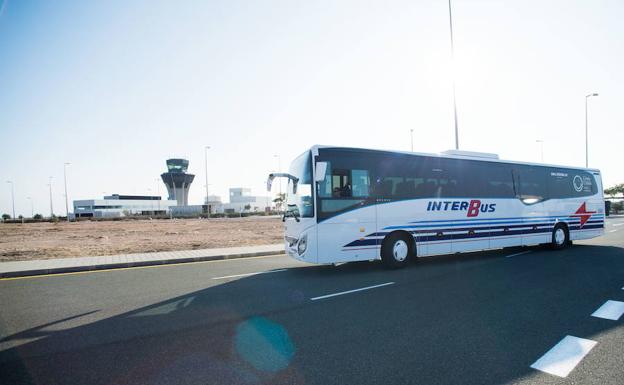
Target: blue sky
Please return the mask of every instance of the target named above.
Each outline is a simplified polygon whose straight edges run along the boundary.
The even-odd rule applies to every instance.
[[[11,212],[9,179],[15,182],[17,213],[30,214],[29,196],[33,197],[36,212],[49,213],[47,178],[53,175],[54,203],[57,213],[64,205],[62,188],[63,162],[68,162],[69,199],[96,198],[104,193],[153,194],[167,157],[187,157],[196,176],[190,195],[190,203],[200,203],[204,194],[204,146],[209,144],[209,181],[211,192],[227,197],[227,187],[246,186],[263,195],[266,174],[277,169],[276,153],[281,155],[283,167],[305,148],[317,143],[402,150],[410,150],[409,129],[414,129],[416,151],[439,152],[454,146],[447,2],[443,1],[159,1],[57,2],[0,0],[0,136],[4,166],[0,174],[0,212]],[[466,150],[494,152],[509,160],[540,161],[538,139],[544,140],[544,161],[557,164],[584,165],[584,94],[599,91],[600,95],[590,101],[590,166],[602,169],[606,185],[624,182],[624,170],[621,166],[623,75],[624,3],[620,1],[485,1],[457,0],[453,2],[460,147]]]

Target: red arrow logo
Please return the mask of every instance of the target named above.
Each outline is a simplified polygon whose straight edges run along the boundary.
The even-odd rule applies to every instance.
[[[586,203],[584,202],[571,217],[576,217],[580,218],[580,227],[584,227],[583,226],[591,217],[597,211],[587,211],[586,208]]]

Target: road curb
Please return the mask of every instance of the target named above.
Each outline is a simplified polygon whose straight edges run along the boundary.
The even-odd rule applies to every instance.
[[[268,251],[259,251],[257,252],[238,253],[195,257],[173,258],[156,260],[125,262],[119,262],[104,264],[60,267],[56,268],[36,269],[4,272],[0,272],[0,279],[5,278],[13,278],[52,274],[56,274],[118,269],[125,268],[139,267],[187,263],[245,258],[274,255],[284,255],[284,252]]]

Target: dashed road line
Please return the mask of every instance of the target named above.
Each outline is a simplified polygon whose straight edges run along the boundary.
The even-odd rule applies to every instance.
[[[386,283],[381,284],[360,288],[346,291],[330,294],[317,297],[309,298],[313,301],[343,295],[361,291],[368,290],[385,286],[392,285],[396,282],[388,282]]]
[[[610,233],[612,233],[617,231],[617,229],[612,230],[608,231]]]
[[[624,302],[611,300],[608,300],[590,316],[606,319],[617,321],[624,313]]]
[[[249,276],[272,273],[284,271],[288,270],[286,269],[276,269],[276,270],[257,272],[247,273],[232,275],[218,277],[214,277],[211,279],[215,280],[233,278]]]
[[[512,257],[521,255],[526,254],[531,252],[533,250],[528,250],[526,251],[520,252],[513,254],[505,256],[505,258],[510,258]]]
[[[616,227],[624,225],[624,223],[617,223],[615,224],[611,225],[615,227]]]
[[[534,363],[530,367],[537,370],[557,376],[565,378],[580,362],[590,351],[596,345],[596,341],[576,337],[568,335],[546,353]]]

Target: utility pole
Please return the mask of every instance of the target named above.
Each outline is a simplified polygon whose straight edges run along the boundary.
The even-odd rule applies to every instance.
[[[411,129],[410,128],[411,142],[411,152],[413,152],[413,131],[415,130]]]
[[[15,207],[14,190],[14,182],[12,181],[7,181],[7,183],[11,184],[11,188],[12,206],[12,212],[13,216],[12,219],[15,219]]]
[[[453,79],[452,83],[453,97],[454,117],[455,139],[455,149],[458,150],[459,148],[458,133],[458,120],[457,116],[456,95],[455,75],[454,62],[454,49],[453,34],[452,11],[451,0],[448,1],[449,13],[450,37],[451,48],[452,64],[452,71]]]
[[[274,155],[274,157],[276,157],[278,161],[278,173],[281,173],[281,156],[279,155]],[[279,198],[282,199],[282,187],[281,178],[278,178],[279,186]],[[283,201],[280,201],[280,209],[281,209],[283,205]]]
[[[544,141],[542,140],[535,140],[537,141],[535,142],[540,144],[540,149],[541,161],[543,164],[544,160],[544,156],[543,145]]]
[[[30,201],[31,207],[31,218],[34,218],[34,206],[33,202],[32,197],[28,197],[26,198]]]
[[[156,183],[156,189],[158,197],[161,198],[159,188],[160,179],[157,178],[155,179]],[[158,211],[159,213],[160,211],[160,200],[159,198],[157,203]]]
[[[207,157],[208,151],[210,148],[210,146],[205,146],[205,180],[206,186],[205,184],[206,194],[206,199],[205,203],[207,208],[207,214],[208,220],[210,217],[209,194],[208,173],[208,164]]]
[[[585,96],[585,137],[586,141],[585,146],[586,158],[585,167],[588,168],[588,100],[589,98],[594,96],[595,97],[600,95],[597,93],[592,93]]]
[[[52,176],[50,176],[49,179],[49,185],[48,183],[49,190],[50,208],[50,216],[51,218],[54,217],[53,207],[52,190]]]
[[[66,214],[66,219],[68,223],[70,221],[69,217],[68,204],[67,183],[66,172],[66,167],[71,164],[69,162],[65,162],[64,165],[64,180],[65,194]]]

